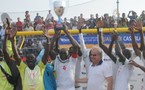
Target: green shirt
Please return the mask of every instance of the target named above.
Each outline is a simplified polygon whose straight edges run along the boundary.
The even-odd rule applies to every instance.
[[[42,62],[39,62],[39,64],[35,66],[36,67],[32,70],[30,70],[26,64],[22,61],[21,60],[20,66],[18,66],[19,71],[22,79],[23,90],[44,90],[43,77],[44,70],[45,66]]]
[[[0,90],[13,90],[14,86],[9,83],[5,75],[1,70],[0,68]],[[11,72],[8,66],[5,61],[0,61],[0,64],[9,75],[11,75]]]
[[[10,40],[8,40],[6,41],[7,45],[7,51],[10,57],[11,56],[13,55],[12,44]]]

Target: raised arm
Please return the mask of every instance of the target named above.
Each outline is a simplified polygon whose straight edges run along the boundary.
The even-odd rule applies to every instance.
[[[141,64],[139,64],[132,60],[131,60],[128,62],[136,67],[140,68],[144,73],[145,71],[145,67],[140,65]]]
[[[74,50],[73,49],[74,52],[72,53],[78,53],[78,48],[80,48],[78,43],[77,42],[71,35],[68,30],[66,26],[65,27],[64,31],[65,33],[68,37],[72,45]]]
[[[136,22],[132,20],[130,23],[135,23],[131,25],[130,25],[129,29],[132,39],[132,45],[135,52],[137,56],[140,56],[141,54],[141,52],[138,46],[135,38],[134,31],[135,25],[133,25],[137,23]],[[142,39],[142,36],[141,37]]]
[[[82,51],[83,54],[85,54],[87,48],[86,47],[84,39],[82,32],[82,29],[80,27],[79,32],[79,36],[80,44]]]
[[[124,63],[126,59],[122,52],[122,50],[119,43],[118,38],[115,40],[116,45],[115,43],[115,52],[117,56],[118,54],[119,60],[120,62]]]
[[[9,65],[9,60],[11,60],[11,59],[7,51],[7,41],[9,36],[9,32],[8,31],[10,30],[6,30],[4,40],[3,44],[3,48],[4,58],[7,64]]]
[[[107,46],[106,47],[103,43],[102,37],[103,37],[102,29],[101,31],[102,28],[97,28],[98,35],[99,41],[99,45],[102,49],[111,59],[111,61],[112,59],[115,64],[117,59],[112,53],[112,49],[114,41],[115,41],[115,36],[113,39],[113,36],[110,44],[108,49]]]
[[[43,30],[43,34],[46,38],[47,41],[44,47],[45,49],[42,59],[43,64],[46,65],[48,59],[50,48],[50,43],[51,45],[50,39],[48,34],[48,30]]]
[[[58,42],[61,35],[61,31],[57,31],[57,33],[56,31],[51,41],[50,48],[53,48],[53,51],[54,49],[56,53],[59,53],[59,46]],[[56,47],[54,47],[54,46],[55,46]]]
[[[14,39],[14,38],[16,35],[17,31],[15,27],[9,32],[10,34],[9,38],[12,44],[12,49],[14,54],[14,58],[16,61],[18,65],[20,65],[21,59],[21,58],[16,47],[16,43]]]

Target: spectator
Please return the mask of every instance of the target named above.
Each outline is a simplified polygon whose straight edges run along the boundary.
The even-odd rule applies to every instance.
[[[23,23],[21,22],[19,17],[17,18],[18,22],[17,20],[16,25],[18,31],[22,31],[23,29]]]
[[[0,47],[3,48],[3,43],[5,34],[6,28],[6,24],[7,23],[3,22],[3,25],[0,31],[0,33],[1,45]]]
[[[67,18],[64,18],[64,23],[63,21],[64,25],[65,25],[69,28],[67,29],[70,29],[70,24],[67,20]]]
[[[72,29],[77,29],[78,21],[77,22],[77,17],[75,15],[72,23]]]
[[[98,13],[96,13],[95,18],[95,25],[97,25],[97,24],[99,17]],[[97,27],[98,26],[96,26],[96,27]]]
[[[95,20],[93,15],[91,13],[90,18],[88,21],[89,23],[89,29],[91,29],[95,28],[96,24],[95,26]]]
[[[51,10],[49,10],[47,16],[45,20],[47,23],[47,20],[51,20],[53,16],[52,17]]]
[[[136,21],[137,17],[137,13],[136,12],[132,10],[133,11],[129,11],[128,16],[129,19],[131,20],[135,19]]]
[[[26,11],[25,14],[25,18],[26,22],[30,22],[31,21],[29,11]]]
[[[26,23],[24,27],[24,31],[34,31],[34,29],[31,23],[27,22]]]
[[[34,31],[36,27],[38,22],[38,19],[42,17],[38,15],[40,14],[38,13],[37,13],[34,19]]]
[[[120,21],[121,22],[121,26],[119,27],[128,27],[128,19],[126,17],[125,13],[122,13],[122,17]]]
[[[106,14],[104,14],[103,22],[104,24],[104,28],[109,28],[110,27],[110,23],[109,16],[106,12]]]
[[[140,16],[143,23],[143,28],[145,25],[145,11],[143,10]]]
[[[80,27],[85,28],[84,25],[85,27],[85,20],[82,13],[80,15],[80,19],[78,16],[78,24],[77,29],[78,29],[82,28]]]

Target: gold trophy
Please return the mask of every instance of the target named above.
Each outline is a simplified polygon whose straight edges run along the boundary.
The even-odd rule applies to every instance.
[[[54,28],[56,30],[63,30],[64,29],[63,20],[62,21],[61,17],[64,13],[65,7],[66,5],[65,0],[53,0],[53,9],[56,15],[58,16],[58,20]]]

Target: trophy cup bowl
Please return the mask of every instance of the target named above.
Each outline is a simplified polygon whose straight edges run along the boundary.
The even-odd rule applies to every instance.
[[[54,0],[53,3],[53,9],[55,13],[58,17],[58,20],[54,28],[56,30],[63,30],[64,28],[63,21],[62,23],[63,19],[62,21],[61,17],[64,13],[65,8],[66,4],[64,0]]]

